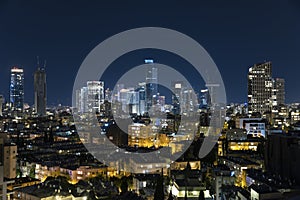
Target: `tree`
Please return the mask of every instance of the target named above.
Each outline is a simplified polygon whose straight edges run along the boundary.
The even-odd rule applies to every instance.
[[[35,166],[31,166],[33,167],[31,168],[29,173],[29,177],[34,178],[35,178]]]
[[[18,178],[22,177],[22,172],[20,168],[17,168],[16,171],[16,177]]]

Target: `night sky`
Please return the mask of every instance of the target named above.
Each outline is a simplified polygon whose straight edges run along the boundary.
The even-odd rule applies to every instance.
[[[41,61],[47,59],[48,105],[54,105],[61,103],[65,105],[71,105],[72,90],[73,84],[77,71],[85,57],[94,47],[107,38],[119,32],[138,27],[155,26],[173,29],[184,33],[198,41],[208,52],[216,63],[223,77],[227,93],[227,102],[245,102],[247,93],[247,75],[248,67],[255,63],[267,60],[273,61],[273,76],[285,78],[286,82],[286,96],[287,102],[300,102],[300,94],[299,90],[300,80],[300,4],[298,0],[291,1],[287,0],[279,1],[270,0],[236,1],[229,0],[183,1],[172,1],[162,0],[158,1],[94,0],[71,1],[53,0],[25,0],[0,0],[0,92],[8,99],[9,90],[10,68],[15,65],[24,68],[25,74],[25,101],[33,105],[33,74],[36,68],[36,57],[39,56]],[[151,57],[158,62],[172,66],[180,71],[185,63],[164,52],[154,51],[139,51],[135,54],[125,55],[110,66],[110,72],[117,78],[125,70],[138,64],[142,64],[144,58]],[[201,88],[201,81],[195,78],[190,82],[197,88]],[[111,87],[113,83],[111,76],[107,75],[105,79],[107,85]],[[192,70],[183,70],[187,73],[192,73]]]

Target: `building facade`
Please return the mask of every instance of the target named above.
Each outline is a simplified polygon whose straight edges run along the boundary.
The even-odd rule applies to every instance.
[[[87,99],[88,111],[91,112],[100,112],[100,108],[101,106],[104,102],[104,82],[102,81],[88,81],[87,84]]]
[[[16,178],[16,171],[17,165],[16,167],[17,159],[17,146],[15,145],[5,145],[4,148],[4,177],[9,179],[13,179]]]
[[[36,113],[40,116],[45,116],[46,114],[46,110],[47,94],[46,89],[47,91],[46,82],[46,75],[45,68],[42,68],[38,67],[38,68],[34,75],[34,95],[35,109]]]
[[[271,105],[272,83],[272,63],[270,62],[265,62],[263,63],[255,64],[255,65],[249,68],[248,77],[248,111],[250,114],[258,112],[262,114],[266,112],[271,110]]]
[[[23,69],[15,67],[14,66],[11,70],[10,92],[10,101],[12,108],[12,110],[23,111],[24,101],[24,74]]]
[[[285,102],[285,80],[281,78],[272,78],[272,62],[266,62],[257,64],[249,68],[248,77],[248,114],[257,113],[263,114],[267,112],[271,112],[273,108],[279,105],[283,105]]]
[[[3,138],[0,138],[0,199],[5,200],[6,200],[7,196],[6,198],[7,188],[7,183],[3,181],[4,173],[4,143]]]
[[[158,71],[157,67],[155,67],[154,61],[151,59],[145,59],[145,64],[148,64],[146,78],[146,110],[149,112],[152,105],[156,102],[156,98],[158,91]]]

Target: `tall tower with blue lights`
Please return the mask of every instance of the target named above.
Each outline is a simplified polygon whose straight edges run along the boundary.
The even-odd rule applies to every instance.
[[[147,66],[146,83],[146,110],[148,113],[151,107],[156,101],[157,96],[158,92],[158,70],[156,66],[155,68],[154,60],[152,59],[145,59],[145,64],[149,65]]]
[[[12,106],[12,110],[21,111],[23,111],[24,101],[24,74],[23,69],[15,67],[14,66],[11,70],[11,74],[10,91],[10,102]]]

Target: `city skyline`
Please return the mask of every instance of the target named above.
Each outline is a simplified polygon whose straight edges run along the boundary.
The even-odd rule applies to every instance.
[[[45,69],[45,66],[41,67],[38,65],[32,79],[35,80],[35,75],[39,73],[43,74],[42,80],[38,80],[44,82],[44,87],[39,90],[43,90],[42,92],[44,96],[40,98],[39,99],[40,102],[45,102],[44,104],[47,106],[53,106],[57,105],[53,103],[47,104],[47,94],[46,89],[47,91],[46,80],[46,75],[47,73]],[[35,107],[36,105],[35,100],[37,103],[37,92],[34,91],[38,88],[33,84],[31,89],[33,92],[33,99],[28,100],[23,98],[22,96],[24,105],[28,103],[29,106]],[[167,89],[163,88],[165,87],[157,86],[162,89],[162,94],[164,95],[168,94],[167,96],[167,102],[171,104],[172,104],[173,100],[172,99],[172,94]],[[204,84],[200,85],[199,83],[198,87],[193,87],[194,90],[195,88],[198,95],[198,96],[201,95],[201,90],[206,90],[207,88]],[[23,87],[25,86],[24,82],[25,73],[23,68],[18,68],[17,66],[13,66],[10,70],[13,71],[17,69],[17,70],[21,70],[23,75]],[[276,80],[278,81],[282,81],[286,82],[284,77],[279,77],[281,78],[275,77],[277,78],[270,79],[270,82],[273,82],[272,85],[276,86]],[[272,61],[266,61],[264,62],[256,63],[250,66],[249,66],[248,70],[249,70],[254,66],[258,65],[258,66],[262,65],[266,63],[270,63],[270,65],[272,65]],[[11,103],[11,93],[7,96],[4,94],[0,92],[0,95],[2,95],[7,103]],[[108,83],[109,86],[105,86],[103,92],[107,90],[108,88],[108,91],[112,92],[112,87],[108,87],[113,85],[112,83]],[[228,104],[233,103],[247,103],[247,95],[245,99],[245,100],[238,102],[227,102]],[[286,104],[293,103],[299,103],[300,101],[288,102],[287,100]],[[105,81],[99,80],[89,80],[92,81],[103,82]],[[157,72],[155,72],[159,74],[159,70],[160,69],[156,68]],[[67,106],[71,106],[71,104],[64,104],[63,105]],[[246,85],[247,88],[249,85],[249,81]],[[284,90],[286,90],[285,83],[284,83]],[[132,87],[132,84],[131,86],[127,85],[126,87]],[[286,101],[285,95],[284,97],[284,102]],[[103,95],[103,99],[106,94],[104,93]],[[62,103],[63,102],[58,102],[58,104],[62,104]],[[22,92],[24,96],[24,91],[22,91]],[[248,97],[248,102],[249,100],[249,95]],[[249,72],[248,71],[248,76],[249,76]],[[137,87],[138,85],[134,86]],[[203,82],[203,80],[200,81]],[[12,81],[11,79],[10,82]],[[172,86],[172,81],[171,84]],[[24,90],[23,88],[21,89]],[[30,102],[33,101],[32,103]],[[42,110],[44,109],[43,107]]]
[[[33,103],[33,74],[36,69],[36,55],[48,60],[47,73],[48,87],[48,105],[56,105],[60,102],[64,105],[71,105],[72,86],[77,70],[87,53],[99,43],[110,36],[127,29],[145,26],[162,26],[180,31],[190,36],[199,42],[205,48],[215,61],[220,70],[224,80],[228,95],[228,102],[237,102],[241,103],[247,101],[247,82],[246,78],[248,67],[256,63],[267,61],[273,61],[274,77],[286,78],[287,103],[299,101],[300,97],[295,86],[299,84],[297,74],[299,43],[297,37],[300,31],[297,25],[300,16],[296,11],[299,6],[296,1],[291,1],[278,3],[254,2],[245,5],[237,2],[219,2],[220,6],[213,9],[222,16],[222,20],[203,7],[214,7],[214,3],[209,2],[184,4],[179,3],[171,6],[165,1],[161,6],[155,6],[156,12],[155,17],[148,17],[151,12],[135,1],[125,4],[121,2],[117,4],[109,3],[97,3],[92,7],[86,4],[82,7],[81,2],[74,2],[71,9],[68,3],[59,3],[60,8],[56,7],[54,3],[43,2],[43,12],[38,8],[42,5],[37,3],[30,7],[25,4],[23,8],[13,1],[2,1],[1,6],[1,23],[4,27],[0,32],[1,44],[0,51],[2,56],[0,60],[1,72],[1,81],[0,92],[8,99],[9,69],[15,65],[25,69],[25,102]],[[179,61],[164,52],[153,52],[145,50],[133,56],[124,57],[112,64],[112,68],[128,68],[142,63],[145,57],[152,57],[157,61],[179,69],[186,65],[184,61]],[[122,20],[112,14],[116,12],[125,14]],[[65,14],[65,9],[69,9],[70,15]],[[133,16],[142,16],[143,20],[138,19]],[[15,35],[13,41],[9,39],[11,35]],[[192,78],[196,85],[198,78]],[[252,13],[264,13],[256,16]],[[80,18],[74,13],[81,13]],[[108,30],[100,27],[110,27]],[[96,12],[99,8],[103,12]],[[39,24],[44,24],[40,29]],[[112,85],[106,81],[108,86]],[[11,17],[10,13],[15,13]],[[58,13],[54,17],[53,13]],[[116,73],[116,69],[111,71]]]
[[[300,152],[300,94],[297,87],[300,83],[299,73],[300,33],[300,0],[276,1],[240,1],[232,0],[194,1],[165,0],[161,1],[115,0],[104,1],[14,0],[0,0],[0,200],[40,200],[49,199],[96,200],[100,199],[119,200],[169,200],[300,199],[300,159],[296,159]]]

